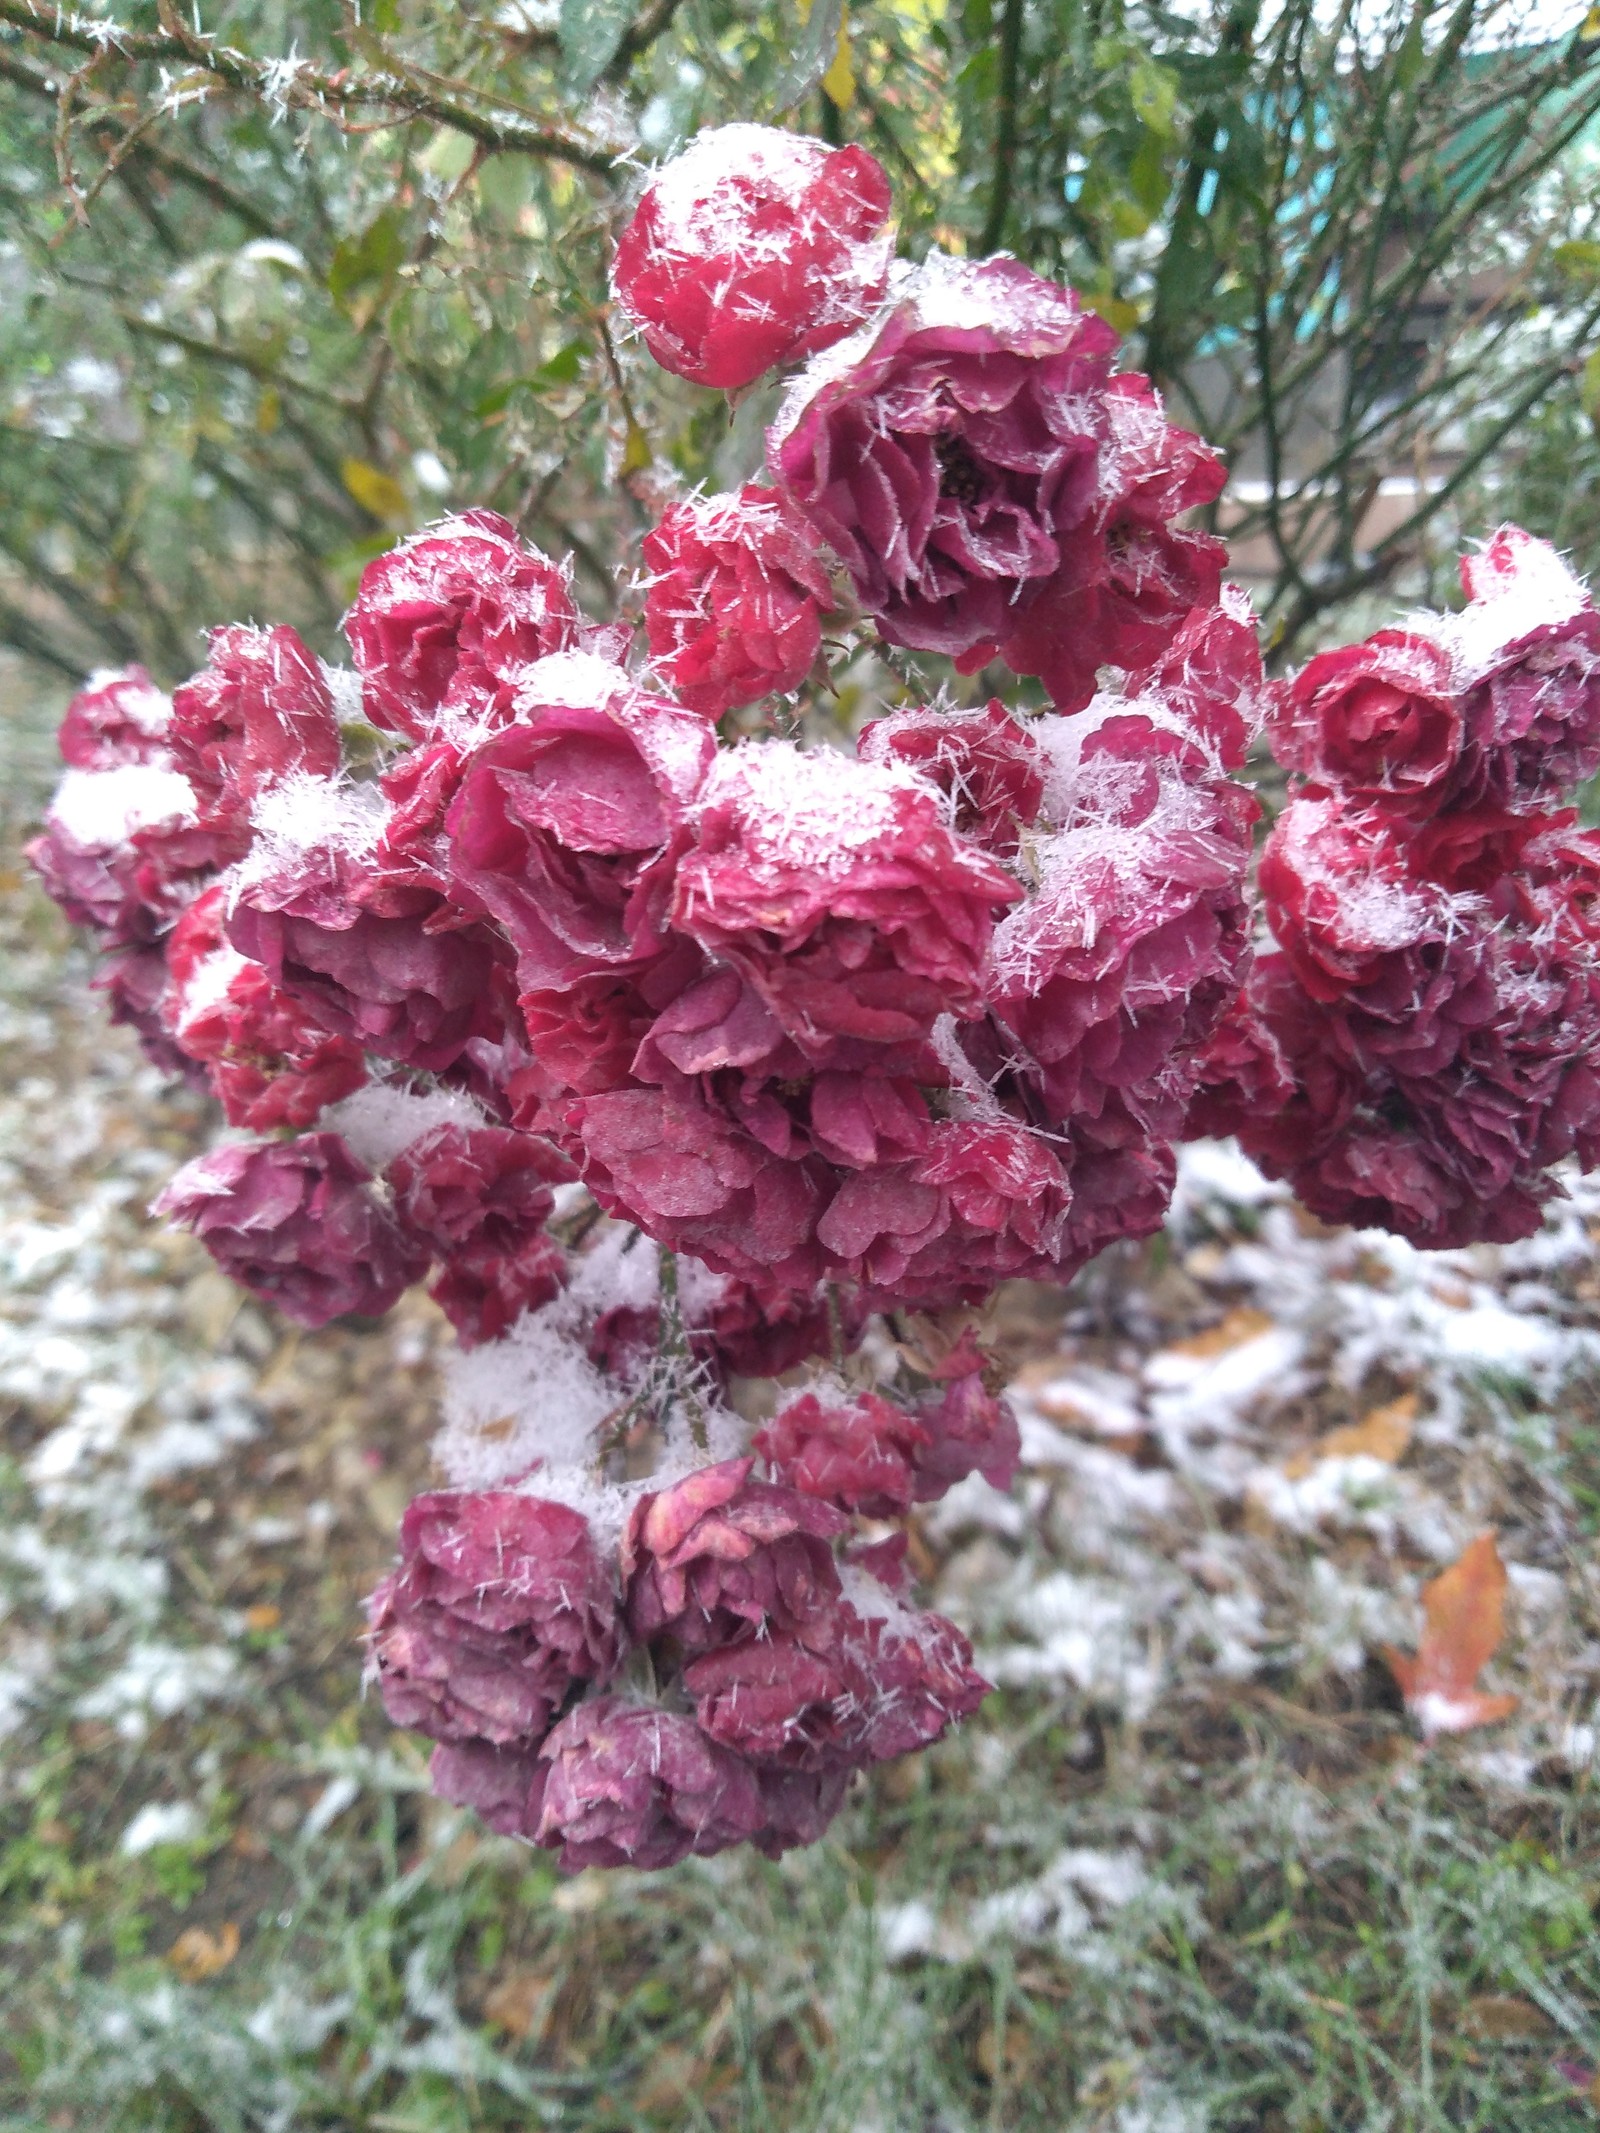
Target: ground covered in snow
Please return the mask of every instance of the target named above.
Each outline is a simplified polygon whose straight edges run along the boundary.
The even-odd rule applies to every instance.
[[[1600,1187],[1579,1187],[1537,1240],[1512,1248],[1426,1257],[1383,1237],[1321,1232],[1227,1148],[1193,1150],[1167,1234],[1097,1266],[1067,1297],[1009,1291],[999,1327],[1016,1370],[1026,1466],[1009,1498],[974,1480],[922,1519],[913,1554],[935,1598],[966,1625],[999,1692],[957,1739],[864,1785],[823,1846],[774,1866],[742,1854],[656,1876],[556,1876],[543,1856],[486,1836],[425,1793],[422,1750],[359,1697],[358,1601],[388,1561],[401,1505],[426,1476],[443,1320],[421,1299],[381,1326],[299,1335],[238,1297],[191,1242],[148,1223],[142,1210],[205,1126],[196,1098],[168,1092],[102,1019],[81,958],[10,860],[3,882],[0,1160],[0,2126],[169,2129],[719,2128],[914,2133],[1034,2127],[1057,2133],[1327,2133],[1346,2128],[1574,2129],[1600,2122],[1600,1822],[1591,1800],[1600,1724]],[[1489,1527],[1511,1572],[1509,1632],[1483,1684],[1518,1699],[1510,1720],[1422,1748],[1379,1649],[1417,1643],[1420,1587]]]

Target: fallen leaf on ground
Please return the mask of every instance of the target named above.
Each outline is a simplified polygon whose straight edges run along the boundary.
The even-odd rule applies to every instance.
[[[1514,1695],[1484,1695],[1476,1686],[1478,1674],[1499,1647],[1504,1633],[1503,1609],[1508,1577],[1492,1532],[1477,1537],[1457,1561],[1423,1589],[1424,1627],[1417,1654],[1410,1657],[1386,1645],[1381,1652],[1403,1693],[1407,1708],[1417,1721],[1425,1741],[1500,1721],[1517,1707]]]
[[[241,1945],[238,1925],[230,1921],[223,1924],[215,1936],[202,1927],[187,1928],[168,1950],[167,1961],[184,1982],[192,1984],[202,1982],[216,1975],[229,1966],[236,1956]]]
[[[1553,2026],[1548,2016],[1535,2004],[1519,1996],[1500,1994],[1482,1994],[1471,1997],[1463,2008],[1462,2028],[1470,2034],[1485,2040],[1498,2041],[1534,2037],[1548,2033]]]
[[[511,1971],[489,1992],[484,2001],[484,2017],[517,2040],[525,2038],[537,2027],[541,2028],[551,1998],[552,1978],[544,1973],[521,1969]]]
[[[1357,1423],[1338,1427],[1324,1434],[1309,1450],[1295,1455],[1284,1463],[1284,1472],[1291,1481],[1305,1478],[1318,1465],[1329,1458],[1367,1456],[1391,1465],[1397,1463],[1409,1446],[1419,1401],[1415,1394],[1407,1394],[1372,1410]]]
[[[1207,1359],[1224,1353],[1272,1330],[1276,1322],[1268,1313],[1251,1307],[1239,1307],[1228,1311],[1219,1324],[1196,1335],[1171,1343],[1165,1352],[1201,1359]]]

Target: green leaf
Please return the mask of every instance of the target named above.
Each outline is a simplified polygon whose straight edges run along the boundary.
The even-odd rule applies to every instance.
[[[1146,130],[1127,173],[1129,193],[1145,213],[1147,226],[1160,213],[1166,202],[1171,181],[1161,136]]]
[[[470,136],[449,128],[439,128],[419,159],[422,167],[448,184],[458,182],[471,167],[477,148]]]
[[[1600,437],[1600,350],[1596,350],[1586,361],[1580,377],[1579,392],[1580,402]]]
[[[592,89],[615,55],[625,33],[633,20],[634,0],[561,0],[557,30],[568,88],[580,94]]]
[[[590,352],[589,344],[580,337],[567,343],[532,372],[501,381],[473,404],[473,413],[480,421],[501,412],[519,389],[537,390],[574,383],[581,374],[583,362]]]
[[[1413,16],[1396,55],[1393,72],[1394,86],[1401,90],[1408,89],[1421,72],[1427,57],[1423,36],[1423,12],[1420,8]]]
[[[335,246],[327,277],[327,286],[336,303],[360,324],[365,324],[390,294],[406,252],[400,218],[394,207],[385,207],[360,235],[346,236]]]
[[[1175,130],[1178,83],[1173,73],[1153,60],[1141,56],[1134,62],[1129,75],[1129,95],[1134,112],[1150,131],[1163,138],[1170,138]]]
[[[1592,283],[1600,279],[1600,242],[1589,240],[1572,240],[1555,246],[1550,254],[1552,262],[1559,271],[1580,282]]]

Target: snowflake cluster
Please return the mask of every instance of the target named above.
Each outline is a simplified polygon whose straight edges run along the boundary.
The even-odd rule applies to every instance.
[[[212,1090],[231,1130],[160,1199],[236,1279],[305,1324],[382,1311],[423,1280],[458,1334],[436,1455],[449,1484],[411,1504],[396,1569],[371,1600],[370,1665],[394,1721],[432,1737],[438,1790],[567,1863],[657,1865],[747,1841],[774,1853],[822,1832],[856,1770],[932,1742],[986,1692],[961,1633],[914,1601],[904,1521],[969,1475],[1009,1485],[1017,1432],[967,1318],[1008,1277],[1063,1283],[1105,1246],[1160,1225],[1184,1134],[1236,1129],[1329,1217],[1385,1221],[1428,1243],[1522,1232],[1560,1155],[1600,1148],[1599,1003],[1587,928],[1600,855],[1550,805],[1600,764],[1600,619],[1548,549],[1507,531],[1471,567],[1467,613],[1316,659],[1288,688],[1265,683],[1249,602],[1220,584],[1220,545],[1175,521],[1219,493],[1221,466],[1137,377],[1113,373],[1110,330],[1014,260],[893,262],[886,177],[866,154],[742,125],[704,136],[647,183],[616,254],[615,295],[656,360],[697,383],[734,389],[798,363],[766,445],[769,483],[675,502],[643,540],[643,631],[582,614],[568,572],[483,509],[439,522],[369,565],[345,625],[353,667],[327,669],[290,629],[226,628],[169,704],[138,670],[93,679],[61,727],[68,769],[32,857],[49,891],[104,950],[103,984],[154,1060]],[[890,642],[1040,677],[1054,709],[906,702],[840,739],[801,740],[777,699],[826,674],[827,643],[866,627]],[[1251,965],[1254,796],[1236,777],[1269,709],[1278,752],[1306,781],[1269,841],[1260,884],[1281,948]]]

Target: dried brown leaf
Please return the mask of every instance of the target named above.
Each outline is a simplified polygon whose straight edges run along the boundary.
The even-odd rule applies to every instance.
[[[232,1963],[240,1948],[240,1930],[234,1922],[228,1920],[215,1935],[200,1927],[186,1928],[168,1951],[167,1962],[184,1982],[192,1984],[203,1982],[217,1975]]]
[[[1412,1657],[1385,1646],[1383,1654],[1426,1741],[1503,1720],[1517,1706],[1515,1696],[1483,1694],[1477,1687],[1477,1676],[1502,1643],[1507,1577],[1492,1531],[1476,1538],[1453,1564],[1423,1589],[1425,1623],[1417,1654]]]
[[[1292,1480],[1302,1479],[1323,1461],[1332,1458],[1371,1457],[1388,1464],[1397,1464],[1409,1447],[1419,1402],[1415,1393],[1409,1393],[1372,1410],[1357,1423],[1338,1427],[1324,1434],[1309,1450],[1296,1455],[1284,1463],[1284,1473]]]

